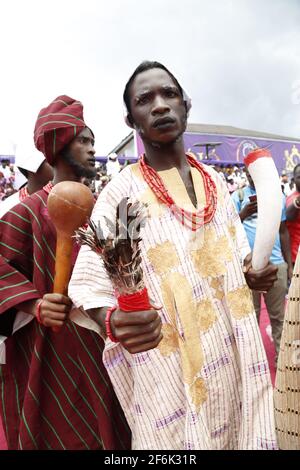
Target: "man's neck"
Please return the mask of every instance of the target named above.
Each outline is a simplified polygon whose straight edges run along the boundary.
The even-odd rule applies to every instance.
[[[38,177],[34,174],[28,176],[27,186],[27,190],[29,195],[33,194],[38,191],[42,189],[41,183]]]
[[[166,170],[176,167],[179,170],[186,166],[188,164],[186,158],[184,147],[182,138],[180,140],[167,145],[163,145],[159,144],[144,142],[145,152],[147,163],[148,164],[157,171]]]
[[[68,181],[81,182],[81,178],[74,175],[67,174],[57,173],[54,172],[53,185],[55,185],[59,183],[64,181]]]
[[[68,181],[81,182],[81,177],[76,176],[73,171],[69,166],[64,164],[61,161],[61,163],[54,167],[53,168],[54,175],[53,180],[53,185],[55,185],[59,183],[64,181]]]
[[[40,187],[33,182],[28,179],[27,185],[26,185],[29,196],[30,195],[34,193],[40,189]]]

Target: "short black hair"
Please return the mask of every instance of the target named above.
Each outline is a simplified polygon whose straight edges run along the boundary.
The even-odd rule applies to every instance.
[[[136,76],[143,72],[156,68],[164,70],[171,78],[175,84],[178,88],[182,97],[183,97],[183,90],[179,83],[173,74],[162,64],[156,61],[143,61],[135,70],[131,76],[126,84],[123,95],[123,99],[128,113],[128,118],[131,124],[133,122],[131,117],[130,98],[130,88]]]
[[[298,168],[300,168],[300,163],[299,163],[294,167],[293,172],[294,178],[295,176],[295,174]]]

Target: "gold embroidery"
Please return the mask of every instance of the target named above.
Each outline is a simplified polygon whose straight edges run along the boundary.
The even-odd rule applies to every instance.
[[[195,231],[196,232],[191,232],[189,240],[189,251],[192,252],[196,251],[203,248],[204,242],[204,230],[201,226],[201,228]]]
[[[204,188],[203,180],[202,176],[196,168],[191,168],[191,174],[193,182],[194,189],[196,194],[197,204],[198,209],[205,206],[206,204],[206,196]]]
[[[207,388],[206,388],[204,380],[201,378],[197,378],[194,383],[190,386],[190,393],[192,398],[192,402],[195,404],[197,411],[199,410],[201,406],[207,399]]]
[[[162,327],[163,338],[160,343],[159,342],[158,348],[160,352],[163,356],[168,356],[170,355],[179,349],[178,338],[178,333],[171,324],[164,324]]]
[[[148,211],[150,218],[154,218],[162,216],[167,209],[167,207],[160,203],[158,201],[155,195],[152,190],[148,187],[140,196],[139,199],[142,203],[147,204]]]
[[[233,257],[231,247],[228,238],[224,236],[218,238],[214,229],[210,228],[204,231],[204,242],[203,247],[197,250],[191,250],[191,256],[196,269],[202,277],[217,277],[226,273],[226,267],[225,262],[231,261]]]
[[[232,225],[228,227],[228,229],[230,236],[232,239],[236,239],[236,227],[233,225]]]
[[[247,285],[237,289],[233,291],[228,292],[226,296],[226,300],[229,308],[234,318],[240,319],[252,313],[254,309],[252,299],[251,293]]]
[[[159,171],[159,175],[162,179],[167,190],[172,197],[175,203],[180,207],[186,210],[194,212],[195,208],[189,196],[180,174],[177,168],[174,167],[168,170]],[[194,189],[196,194],[197,204],[198,208],[202,207],[206,203],[206,199],[202,177],[198,170],[192,167],[191,172],[193,183]]]
[[[161,283],[161,287],[164,305],[167,311],[168,319],[172,326],[169,326],[168,334],[163,345],[163,351],[170,352],[174,350],[175,342],[174,337],[171,333],[170,328],[176,331],[182,364],[184,382],[190,386],[202,369],[204,361],[200,332],[199,328],[197,328],[197,323],[199,316],[199,305],[193,299],[193,291],[185,276],[177,272],[167,274]],[[190,396],[198,411],[203,401],[205,385],[203,381],[203,389],[201,392],[201,400],[196,392],[193,388],[193,396]],[[179,336],[179,331],[183,331],[183,337]]]
[[[198,321],[198,325],[201,331],[206,331],[213,325],[216,320],[216,315],[215,310],[213,304],[209,299],[205,299],[198,303],[197,305]]]
[[[216,240],[217,248],[217,252],[216,250],[215,255],[216,257],[220,256],[224,259],[223,260],[228,262],[233,260],[232,259],[233,255],[232,254],[232,249],[226,236],[222,236]]]
[[[153,248],[151,248],[147,251],[147,255],[155,271],[159,274],[163,274],[178,266],[180,262],[174,245],[168,241],[164,242],[164,243],[157,245]]]
[[[135,176],[141,180],[144,181],[144,179],[142,174],[140,170],[139,163],[135,163],[131,165],[130,164],[130,168],[134,176]]]
[[[184,382],[189,385],[190,385],[194,382],[195,378],[199,373],[203,365],[203,355],[202,348],[200,342],[200,338],[198,330],[194,326],[194,330],[197,334],[193,340],[195,341],[185,342],[181,345],[180,350],[182,363]]]
[[[204,235],[204,239],[205,243],[209,244],[210,245],[214,244],[216,238],[216,234],[215,229],[211,227],[207,228],[205,227]]]
[[[161,285],[161,289],[163,301],[165,307],[165,311],[167,316],[168,321],[172,326],[175,331],[178,331],[176,313],[175,303],[171,285],[168,283],[166,279],[162,281]],[[179,338],[179,334],[178,332],[178,336]]]
[[[218,299],[218,300],[222,300],[224,297],[224,287],[223,278],[214,278],[209,281],[210,288],[214,289],[214,297]]]
[[[144,192],[140,193],[139,199],[142,203],[147,204],[148,208],[148,213],[150,218],[161,217],[167,209],[167,207],[160,203],[151,189],[147,186]],[[134,176],[143,181],[144,179],[142,174],[138,163],[136,163],[131,165],[131,170]]]

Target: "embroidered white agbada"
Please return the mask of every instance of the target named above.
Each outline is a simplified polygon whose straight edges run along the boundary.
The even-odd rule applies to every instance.
[[[105,215],[114,218],[116,205],[126,196],[149,204],[149,217],[141,232],[142,265],[145,283],[152,301],[161,307],[163,339],[156,349],[132,355],[119,344],[106,340],[103,360],[132,431],[132,449],[276,449],[272,388],[268,365],[250,295],[242,270],[242,261],[250,251],[245,234],[226,187],[215,171],[208,167],[217,185],[218,193],[218,206],[212,222],[193,233],[176,220],[169,208],[160,203],[145,182],[137,164],[126,167],[103,191],[95,206],[92,218],[96,223]],[[99,257],[84,245],[80,251],[69,288],[69,294],[77,307],[86,309],[116,305],[113,288]],[[176,168],[159,173],[177,205],[195,211]],[[198,171],[192,167],[192,177],[199,207],[205,200],[202,178]],[[74,321],[100,332],[99,326],[78,311],[73,316]]]

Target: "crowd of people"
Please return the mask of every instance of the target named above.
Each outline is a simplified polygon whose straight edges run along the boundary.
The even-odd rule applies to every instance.
[[[0,169],[0,205],[2,200],[4,200],[11,195],[17,190],[15,182],[15,168],[13,164],[12,166],[9,159],[3,159],[1,160]]]
[[[109,181],[120,171],[127,165],[129,161],[125,160],[124,164],[120,164],[117,154],[109,154],[106,162],[96,160],[95,164],[97,172],[95,178],[89,179],[85,179],[83,182],[88,185],[96,198]],[[21,186],[25,184],[26,180],[18,175],[20,175],[19,168],[16,163],[11,163],[9,159],[4,158],[0,162],[0,207],[1,205],[1,201],[3,201],[13,194],[17,192]]]
[[[300,215],[300,164],[294,170],[295,192],[282,174],[282,210],[281,223],[271,258],[265,267],[256,271],[252,265],[252,252],[256,228],[257,206],[255,184],[246,169],[230,165],[203,165],[184,151],[184,138],[191,102],[176,78],[162,63],[146,61],[140,64],[128,80],[123,93],[127,124],[139,133],[146,150],[138,162],[121,168],[116,154],[109,154],[106,164],[96,165],[94,132],[84,120],[82,103],[63,94],[39,111],[34,127],[34,143],[39,154],[35,162],[29,156],[19,167],[27,179],[27,184],[5,199],[6,207],[0,219],[0,382],[1,394],[0,413],[9,449],[29,450],[54,449],[83,450],[109,449],[158,450],[249,450],[287,448],[300,448],[299,433],[300,400],[293,394],[294,420],[281,403],[274,409],[272,381],[258,323],[262,294],[268,307],[279,366],[282,362],[280,340],[284,320],[285,298],[296,258]],[[83,183],[91,187],[96,199],[92,215],[98,242],[91,243],[91,228],[82,227],[89,243],[78,250],[74,237],[68,291],[53,292],[57,271],[55,255],[59,242],[47,209],[48,195],[57,184],[70,181]],[[282,380],[277,391],[289,399],[289,384]],[[296,364],[293,388],[298,393],[300,366]],[[5,180],[14,176],[4,162],[2,174]],[[129,201],[126,211],[127,220],[122,219],[123,201]],[[126,228],[125,240],[116,227]],[[285,324],[287,337],[291,324]],[[291,251],[289,237],[294,237]],[[293,276],[293,289],[298,280]]]
[[[122,164],[120,164],[118,155],[114,153],[107,156],[107,162],[101,162],[96,159],[96,166],[97,172],[95,177],[89,181],[85,181],[96,197],[97,197],[111,179],[130,163],[128,159]],[[230,164],[222,164],[220,161],[220,164],[211,165],[219,174],[225,182],[230,193],[232,193],[236,190],[248,185],[248,182],[244,166],[235,167],[234,163]],[[9,159],[2,159],[0,167],[0,203],[19,189],[20,183],[16,175],[18,171],[16,164],[11,164]],[[282,192],[287,196],[295,192],[295,186],[294,177],[282,170],[281,177]],[[208,160],[202,163],[210,164]]]
[[[244,166],[235,166],[235,163],[229,164],[222,164],[220,161],[220,164],[214,164],[213,166],[214,168],[224,180],[226,182],[228,189],[231,195],[235,191],[249,185],[246,171]],[[280,176],[282,191],[285,196],[288,196],[295,191],[295,183],[293,174],[289,174],[283,169]]]

